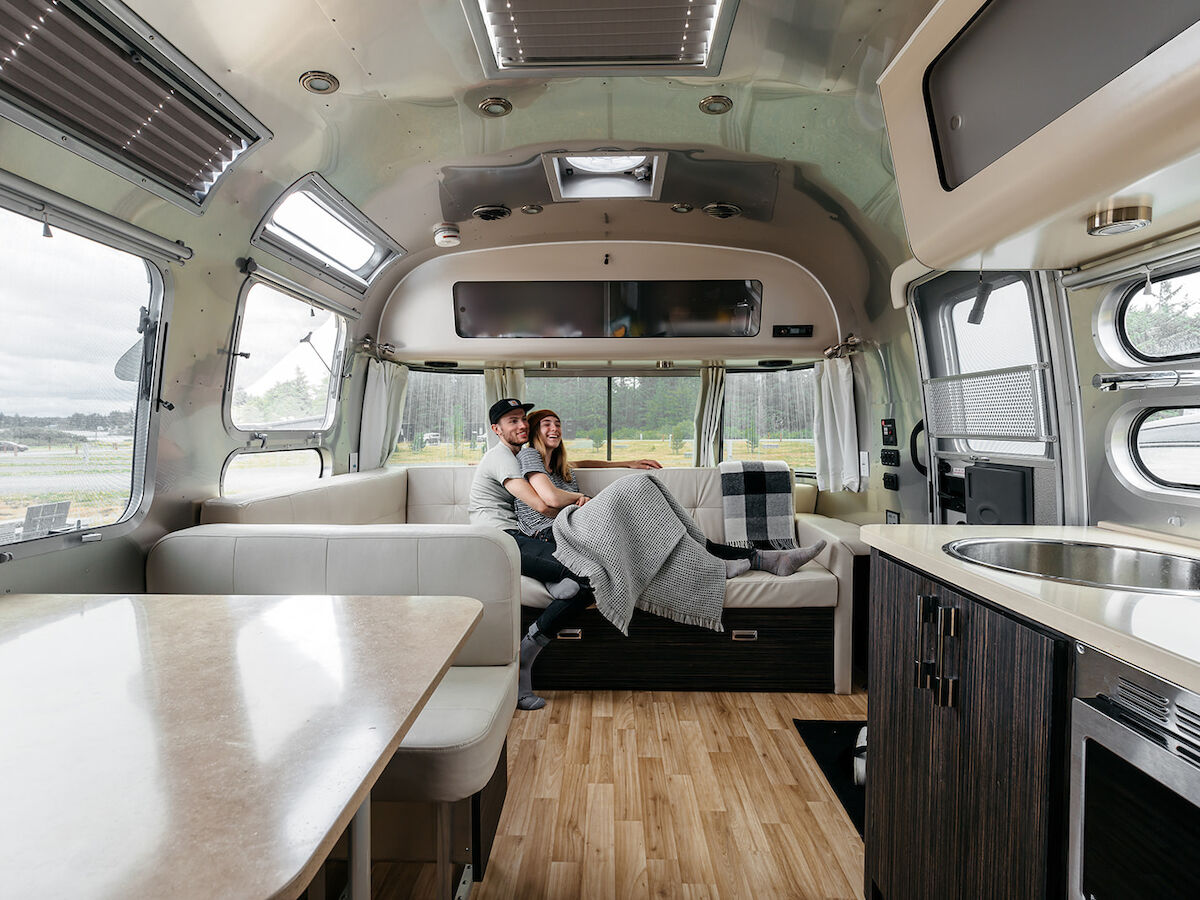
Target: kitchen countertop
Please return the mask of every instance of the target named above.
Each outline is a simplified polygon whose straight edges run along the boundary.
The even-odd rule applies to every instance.
[[[957,587],[1194,692],[1200,693],[1200,595],[1160,594],[1089,587],[999,571],[956,559],[941,550],[944,544],[961,538],[1018,537],[1080,541],[1153,550],[1200,559],[1200,550],[1163,539],[1122,533],[1096,527],[869,525],[861,527],[862,541],[886,554]]]

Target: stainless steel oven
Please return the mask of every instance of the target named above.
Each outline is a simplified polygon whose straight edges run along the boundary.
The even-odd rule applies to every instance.
[[[1119,661],[1079,643],[1071,721],[1069,900],[1194,900],[1200,896],[1200,696]]]

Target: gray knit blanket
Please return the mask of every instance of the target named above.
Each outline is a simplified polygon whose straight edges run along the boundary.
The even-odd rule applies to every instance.
[[[785,461],[722,461],[719,465],[723,503],[725,542],[733,546],[780,550],[795,549],[794,476],[791,468]]]
[[[633,474],[616,480],[582,507],[568,507],[554,519],[553,531],[557,546],[555,557],[573,572],[588,578],[595,594],[597,609],[626,636],[634,608],[681,622],[723,631],[721,620],[725,591],[725,564],[704,549],[705,535],[664,486],[651,474]]]

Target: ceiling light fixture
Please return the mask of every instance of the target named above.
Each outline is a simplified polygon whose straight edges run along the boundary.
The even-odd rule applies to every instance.
[[[340,87],[340,81],[330,73],[318,70],[311,70],[302,74],[299,78],[299,83],[310,92],[323,95],[335,93]]]
[[[1087,233],[1093,236],[1108,236],[1121,234],[1147,227],[1152,222],[1152,209],[1148,206],[1130,206],[1093,213],[1087,220]]]
[[[684,202],[678,202],[671,205],[670,209],[675,213],[684,214],[691,212],[694,208],[691,204]]]
[[[525,204],[520,207],[521,212],[528,215],[535,215],[540,213],[543,211],[543,207],[539,204],[534,203],[532,204]]]
[[[490,97],[482,100],[478,103],[478,109],[483,116],[491,118],[499,118],[508,115],[513,109],[512,103],[508,99],[501,97]]]
[[[708,115],[722,115],[729,112],[733,106],[733,100],[727,96],[721,95],[710,95],[702,99],[699,104],[699,109],[704,113]]]
[[[579,171],[594,174],[616,174],[630,171],[647,163],[647,157],[643,155],[634,156],[602,155],[593,156],[568,156],[563,159],[571,167]]]

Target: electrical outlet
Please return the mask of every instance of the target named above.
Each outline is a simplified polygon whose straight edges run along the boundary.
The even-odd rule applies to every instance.
[[[866,451],[860,451],[860,475],[865,478],[870,476],[870,453]]]

